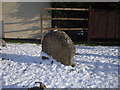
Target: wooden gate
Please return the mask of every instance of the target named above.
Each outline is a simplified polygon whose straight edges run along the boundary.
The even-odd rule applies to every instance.
[[[91,11],[90,9],[89,22],[89,26],[88,37],[89,41],[98,39],[104,39],[108,40],[108,39],[110,40],[111,39],[115,40],[120,39],[120,12],[118,11],[102,10],[95,9],[97,10],[92,9]]]

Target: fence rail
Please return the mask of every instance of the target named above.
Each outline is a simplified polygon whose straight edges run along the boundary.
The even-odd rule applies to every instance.
[[[88,28],[43,28],[43,30],[88,30]]]
[[[68,10],[81,11],[89,11],[89,9],[87,8],[42,8],[45,10]]]
[[[86,18],[43,18],[43,20],[89,20]]]

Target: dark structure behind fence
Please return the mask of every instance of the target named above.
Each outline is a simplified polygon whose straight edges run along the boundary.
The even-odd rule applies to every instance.
[[[118,11],[102,10],[95,9],[91,9],[90,11],[89,20],[89,24],[88,35],[88,39],[89,41],[96,40],[94,41],[99,40],[107,40],[105,41],[112,40],[118,40],[116,41],[120,40],[120,12]]]

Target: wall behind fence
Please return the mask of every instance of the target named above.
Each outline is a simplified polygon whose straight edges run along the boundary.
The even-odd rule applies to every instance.
[[[5,38],[20,38],[35,39],[39,39],[40,37],[40,10],[41,8],[50,7],[50,4],[46,2],[3,2],[2,7],[3,7],[2,10],[2,16],[4,23],[4,32]],[[44,21],[43,23],[43,27],[47,28],[51,26],[51,21]],[[49,13],[50,12],[44,11],[43,10],[43,15],[46,17],[51,17]]]
[[[89,22],[89,40],[94,39],[120,39],[120,13],[118,11],[102,10],[92,10],[90,11]]]

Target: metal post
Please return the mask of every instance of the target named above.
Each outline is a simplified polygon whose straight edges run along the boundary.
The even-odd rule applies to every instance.
[[[43,32],[42,21],[43,21],[42,18],[42,10],[41,8],[40,15],[40,22],[41,34],[40,32],[41,36],[40,34],[41,38],[41,43],[42,45],[43,37]]]

